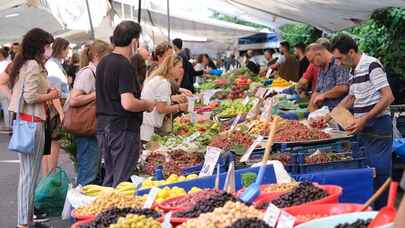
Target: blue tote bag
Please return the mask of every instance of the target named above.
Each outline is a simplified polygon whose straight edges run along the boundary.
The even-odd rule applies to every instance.
[[[20,119],[20,109],[24,101],[23,102],[24,83],[24,79],[22,87],[21,94],[18,100],[16,118],[13,123],[13,133],[9,143],[8,149],[12,151],[25,154],[29,154],[34,152],[35,138],[36,132],[38,127],[40,123],[34,122],[34,116],[32,112],[32,121],[26,121]]]

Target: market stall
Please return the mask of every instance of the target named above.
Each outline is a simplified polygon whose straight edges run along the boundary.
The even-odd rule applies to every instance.
[[[189,111],[172,119],[170,134],[163,135],[155,134],[145,146],[138,169],[139,173],[131,178],[131,182],[123,182],[114,189],[91,185],[71,190],[67,197],[76,203],[72,215],[78,220],[86,219],[87,227],[95,227],[99,224],[112,227],[121,227],[125,224],[132,224],[140,221],[149,224],[153,227],[156,221],[183,227],[194,227],[205,219],[207,224],[220,224],[232,227],[244,227],[237,224],[255,224],[259,227],[268,227],[269,219],[262,225],[263,220],[257,219],[275,208],[282,214],[286,212],[288,217],[294,215],[290,227],[320,217],[356,211],[369,199],[373,192],[373,180],[374,170],[367,167],[365,153],[352,136],[326,123],[321,115],[307,112],[307,101],[299,97],[295,90],[295,84],[279,78],[270,80],[252,74],[247,70],[242,68],[219,76],[205,75],[203,82],[197,85],[198,93],[189,99]],[[313,205],[323,205],[326,214],[312,216],[302,215],[304,210]],[[213,216],[229,216],[229,220],[219,222]],[[83,197],[91,197],[86,202],[78,200]],[[233,211],[242,210],[245,215]],[[137,214],[134,218],[127,214]],[[257,187],[253,196],[251,191]],[[145,209],[130,209],[140,207]]]

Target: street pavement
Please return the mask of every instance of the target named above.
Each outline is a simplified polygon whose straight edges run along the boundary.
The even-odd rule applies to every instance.
[[[7,147],[8,147],[9,136],[5,134],[0,134],[0,228],[15,228],[17,220],[17,188],[19,176],[19,163],[17,155],[13,153],[8,151]],[[72,163],[68,156],[65,152],[61,151],[61,154],[59,160],[59,166],[65,170],[72,181],[75,174],[73,168]],[[63,221],[59,218],[50,218],[50,221],[45,224],[53,228],[68,228],[71,224],[67,221]]]

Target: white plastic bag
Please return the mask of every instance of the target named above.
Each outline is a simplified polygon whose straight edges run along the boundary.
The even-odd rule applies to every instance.
[[[312,119],[314,120],[324,117],[328,114],[330,113],[330,111],[328,107],[327,106],[323,106],[323,107],[315,111],[310,113],[308,116],[308,120],[311,121]]]
[[[393,138],[396,139],[402,138],[402,136],[400,132],[397,127],[397,120],[399,116],[399,113],[395,113],[392,121],[393,131]]]
[[[72,206],[69,201],[67,197],[66,197],[63,210],[62,211],[61,216],[62,220],[66,220],[70,218],[71,216]],[[73,184],[69,184],[68,188],[68,192],[73,188],[72,185]]]

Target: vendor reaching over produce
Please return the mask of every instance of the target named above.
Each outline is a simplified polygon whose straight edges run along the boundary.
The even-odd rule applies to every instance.
[[[294,56],[290,54],[290,44],[286,41],[282,41],[284,42],[280,42],[280,50],[282,54],[278,59],[276,63],[272,65],[271,66],[272,69],[278,71],[278,75],[284,79],[288,81],[292,81],[297,82],[299,78],[298,79],[299,69],[299,65],[297,60]]]
[[[339,103],[349,91],[349,73],[348,69],[343,66],[339,65],[335,58],[329,50],[324,46],[318,43],[313,43],[307,47],[306,51],[306,55],[309,61],[314,65],[320,67],[320,72],[317,81],[316,91],[312,94],[308,109],[311,112],[323,106],[327,106],[332,109],[339,104]]]
[[[335,58],[345,65],[351,68],[350,87],[349,93],[339,104],[347,109],[351,109],[354,114],[355,120],[352,126],[347,129],[349,132],[358,134],[360,145],[364,147],[370,165],[376,169],[375,190],[378,189],[391,174],[392,168],[392,152],[393,134],[392,123],[390,115],[389,106],[395,99],[390,88],[384,68],[378,59],[367,55],[359,51],[356,42],[348,35],[342,34],[335,38],[332,48]],[[385,205],[387,194],[376,201],[375,208],[378,209]]]
[[[155,129],[160,129],[164,132],[164,118],[167,113],[175,113],[187,110],[188,106],[186,102],[179,103],[174,105],[171,104],[172,100],[171,98],[172,92],[169,80],[175,80],[183,75],[182,58],[175,55],[172,55],[165,58],[162,64],[152,74],[145,82],[141,95],[142,99],[147,99],[157,101],[156,108],[150,113],[144,113],[143,118],[143,122],[141,126],[141,140],[146,141],[150,141],[151,137],[155,133]]]

